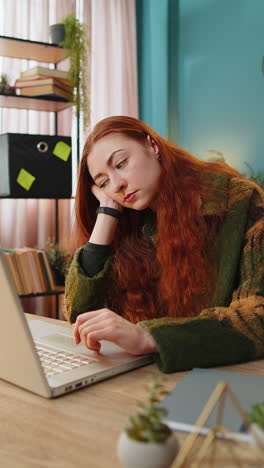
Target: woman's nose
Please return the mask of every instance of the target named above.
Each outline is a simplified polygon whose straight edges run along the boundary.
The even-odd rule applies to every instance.
[[[121,191],[126,185],[126,184],[125,180],[121,177],[117,175],[115,175],[112,179],[112,188],[114,193],[117,193]]]

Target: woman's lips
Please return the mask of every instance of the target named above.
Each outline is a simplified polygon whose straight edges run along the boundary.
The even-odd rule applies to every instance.
[[[136,196],[137,192],[136,190],[135,192],[133,192],[129,194],[124,198],[124,202],[128,202],[132,201]]]

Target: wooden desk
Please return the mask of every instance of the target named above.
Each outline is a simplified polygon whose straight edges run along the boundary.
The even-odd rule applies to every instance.
[[[155,374],[161,374],[155,365],[150,365],[80,390],[53,400],[48,400],[0,380],[0,466],[4,468],[120,468],[116,453],[116,443],[120,433],[127,423],[128,417],[137,410],[137,401],[144,397],[144,386],[150,373]],[[264,374],[264,360],[222,368],[228,370],[252,374]],[[185,371],[168,375],[168,389],[172,388],[184,377]],[[185,434],[178,434],[181,440],[185,439]],[[225,467],[236,466],[225,462]],[[58,323],[52,319],[43,319],[51,322]],[[262,466],[248,464],[238,466]],[[29,316],[33,319],[41,319],[36,316]],[[59,323],[69,326],[65,321]]]

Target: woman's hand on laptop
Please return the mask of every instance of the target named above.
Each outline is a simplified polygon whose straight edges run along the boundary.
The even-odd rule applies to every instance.
[[[142,326],[133,324],[109,309],[102,309],[94,311],[88,312],[79,315],[74,325],[73,333],[76,345],[77,344],[81,343],[93,351],[99,352],[101,347],[100,341],[104,340],[112,342],[119,346],[131,354],[135,355],[139,355],[147,353],[152,353],[157,351],[156,343],[149,333]]]

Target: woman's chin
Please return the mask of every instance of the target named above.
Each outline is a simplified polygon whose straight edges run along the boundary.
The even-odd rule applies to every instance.
[[[133,201],[126,203],[125,202],[122,206],[125,208],[133,209],[134,210],[138,211],[142,211],[148,208],[151,208],[151,204],[152,198],[151,198],[147,196],[144,197],[143,194],[138,194],[137,199],[136,197]]]
[[[147,203],[139,200],[129,206],[126,207],[137,211],[142,211],[148,208],[149,207],[149,203]]]

